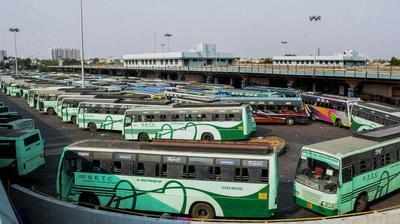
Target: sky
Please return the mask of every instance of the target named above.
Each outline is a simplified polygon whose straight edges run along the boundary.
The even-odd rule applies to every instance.
[[[286,53],[301,55],[312,55],[316,48],[320,48],[321,55],[332,55],[347,49],[353,49],[370,58],[389,58],[393,56],[400,56],[400,0],[381,0],[377,1],[365,0],[240,0],[84,0],[85,53],[87,57],[120,57],[125,54],[161,51],[160,45],[168,42],[163,34],[168,33],[173,35],[170,39],[170,50],[179,51],[194,48],[199,42],[216,43],[218,51],[229,52],[241,57],[269,57]],[[80,48],[80,0],[2,0],[0,18],[0,49],[6,49],[10,56],[14,55],[12,34],[7,30],[14,25],[22,30],[17,36],[19,56],[28,57],[50,58],[50,48]],[[318,22],[309,22],[310,15],[320,15],[322,19]],[[288,41],[287,45],[282,45],[281,41]]]

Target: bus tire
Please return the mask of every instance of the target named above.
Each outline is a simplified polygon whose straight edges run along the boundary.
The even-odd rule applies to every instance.
[[[215,212],[213,207],[207,203],[199,202],[200,203],[196,203],[191,207],[190,212],[192,218],[201,219],[214,219],[215,217]]]
[[[138,141],[147,142],[150,140],[148,134],[146,133],[139,133],[138,136]]]
[[[72,117],[71,115],[71,120],[72,124],[77,125],[77,120],[75,115],[73,115]]]
[[[354,207],[354,212],[358,213],[360,212],[364,212],[368,210],[368,197],[366,193],[362,193],[362,194],[358,196],[355,202]]]
[[[47,111],[46,111],[48,115],[54,115],[55,113],[54,114],[54,109],[52,108],[47,108]]]
[[[336,119],[334,124],[335,126],[340,128],[343,127],[342,123],[340,119]]]
[[[100,205],[100,203],[98,198],[94,193],[84,192],[80,194],[79,199],[79,204],[86,206],[91,206],[95,207]]]
[[[97,127],[95,123],[92,122],[88,124],[88,128],[90,132],[95,133],[96,133],[97,129]]]
[[[286,119],[286,124],[290,126],[293,125],[294,125],[295,122],[293,118],[290,118]]]
[[[201,135],[201,140],[204,141],[212,141],[214,140],[214,136],[210,133],[208,132],[206,132]]]

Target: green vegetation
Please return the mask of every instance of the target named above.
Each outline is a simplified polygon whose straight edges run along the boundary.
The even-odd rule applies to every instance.
[[[400,58],[392,57],[390,61],[390,65],[393,66],[400,66]]]

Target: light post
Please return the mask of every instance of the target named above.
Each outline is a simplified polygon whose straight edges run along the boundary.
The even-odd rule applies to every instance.
[[[163,34],[165,35],[163,36],[167,38],[167,50],[169,53],[170,49],[170,39],[173,35],[169,33],[165,33],[167,34]]]
[[[14,43],[15,59],[15,75],[18,75],[18,68],[17,53],[17,33],[21,31],[20,30],[19,28],[10,28],[9,31],[13,33],[14,33]]]
[[[84,32],[83,15],[83,0],[80,0],[80,22],[81,40],[81,87],[84,88],[85,88],[85,79],[84,62]]]
[[[163,43],[159,46],[161,46],[161,52],[164,52],[165,44]]]
[[[316,23],[321,21],[321,16],[319,15],[315,15],[313,16],[309,16],[309,21],[313,23]],[[316,47],[314,54],[314,67],[316,66],[317,56],[318,47],[317,49]]]
[[[286,52],[285,48],[285,45],[289,44],[288,43],[288,41],[281,41],[283,55],[284,57],[286,55],[285,50]]]

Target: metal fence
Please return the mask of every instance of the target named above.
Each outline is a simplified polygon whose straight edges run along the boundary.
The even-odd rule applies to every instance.
[[[323,67],[301,66],[294,65],[288,66],[264,64],[262,65],[253,64],[251,65],[241,65],[219,66],[201,66],[197,67],[181,66],[177,67],[173,66],[153,66],[133,67],[111,66],[86,66],[86,69],[103,69],[149,71],[159,71],[182,72],[220,73],[244,74],[265,75],[303,76],[329,77],[342,78],[374,79],[393,80],[400,80],[400,67],[384,66],[374,66],[352,67]],[[81,68],[78,66],[50,66],[50,68],[69,68],[73,69]]]
[[[93,223],[100,224],[151,224],[155,223],[168,224],[187,224],[191,223],[195,224],[208,223],[273,223],[296,224],[357,224],[361,223],[366,224],[395,224],[399,223],[400,217],[400,206],[378,211],[374,211],[353,215],[333,217],[324,217],[300,219],[270,220],[215,220],[206,222],[193,220],[179,220],[163,219],[158,217],[140,216],[87,208],[57,200],[42,194],[36,193],[14,184],[11,188],[11,197],[19,214],[26,223],[55,224],[71,224],[82,223],[89,224]]]

